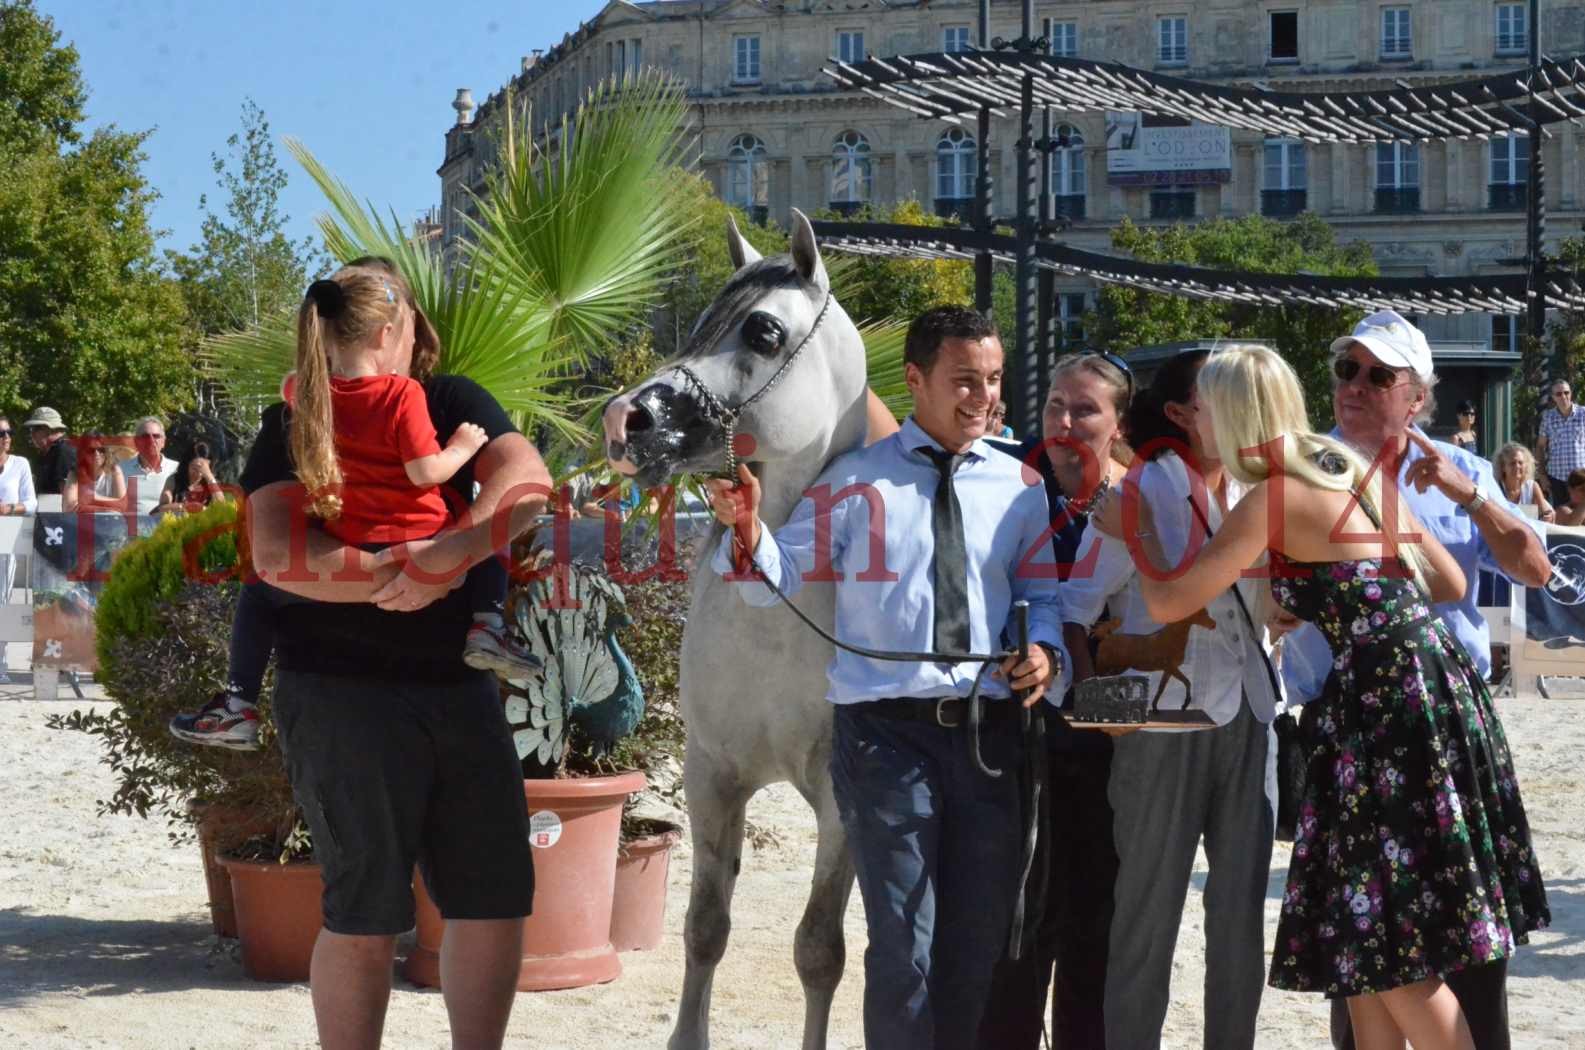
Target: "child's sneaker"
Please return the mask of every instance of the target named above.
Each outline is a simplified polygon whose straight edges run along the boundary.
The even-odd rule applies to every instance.
[[[221,691],[215,694],[207,704],[196,714],[179,715],[171,719],[168,725],[173,736],[190,743],[244,751],[258,750],[259,713],[255,705]]]
[[[474,669],[488,670],[505,679],[542,678],[544,670],[543,661],[514,640],[506,629],[481,622],[475,622],[467,633],[463,662]]]

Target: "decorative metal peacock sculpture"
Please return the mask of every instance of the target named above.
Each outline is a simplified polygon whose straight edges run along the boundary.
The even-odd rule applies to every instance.
[[[516,625],[526,646],[544,661],[545,673],[541,680],[515,679],[504,682],[505,710],[521,760],[550,768],[559,765],[567,750],[569,725],[575,725],[600,755],[636,728],[644,713],[643,689],[635,671],[616,639],[616,632],[631,623],[623,591],[596,567],[574,564],[567,572],[567,608],[550,607],[555,587],[555,572],[513,592]]]

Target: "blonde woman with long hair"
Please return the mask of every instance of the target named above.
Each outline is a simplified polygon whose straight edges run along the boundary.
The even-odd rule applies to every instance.
[[[1535,509],[1536,517],[1545,522],[1553,522],[1556,517],[1554,507],[1548,500],[1536,478],[1536,463],[1533,455],[1527,447],[1517,442],[1510,442],[1500,447],[1493,459],[1493,465],[1498,483],[1509,502],[1521,508],[1528,506]]]
[[[1417,1050],[1471,1050],[1474,1042],[1445,976],[1462,968],[1506,958],[1527,933],[1549,922],[1546,900],[1504,734],[1484,684],[1464,651],[1428,606],[1460,596],[1467,582],[1454,559],[1350,448],[1310,430],[1297,377],[1279,355],[1260,347],[1232,347],[1214,354],[1201,372],[1198,429],[1218,449],[1229,473],[1251,490],[1182,574],[1170,571],[1145,513],[1136,530],[1140,553],[1158,571],[1143,572],[1142,593],[1154,616],[1165,621],[1191,613],[1270,553],[1271,588],[1277,604],[1320,628],[1332,648],[1334,669],[1323,693],[1305,712],[1308,780],[1275,944],[1270,982],[1277,987],[1347,998],[1359,1050],[1411,1045]],[[1107,509],[1105,528],[1132,525],[1125,500]]]

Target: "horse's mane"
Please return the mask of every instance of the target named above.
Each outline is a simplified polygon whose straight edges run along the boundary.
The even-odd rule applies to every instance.
[[[701,316],[683,351],[676,359],[681,360],[712,350],[732,331],[737,328],[769,292],[780,289],[793,289],[802,291],[814,301],[819,301],[820,289],[814,282],[804,277],[793,263],[790,255],[783,254],[759,260],[743,268],[731,279]]]

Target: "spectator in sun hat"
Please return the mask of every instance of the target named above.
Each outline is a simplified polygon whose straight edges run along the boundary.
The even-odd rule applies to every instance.
[[[35,490],[40,495],[63,495],[75,470],[75,453],[70,443],[65,440],[66,426],[59,412],[51,407],[39,406],[24,424],[34,448],[41,453],[35,469]]]

